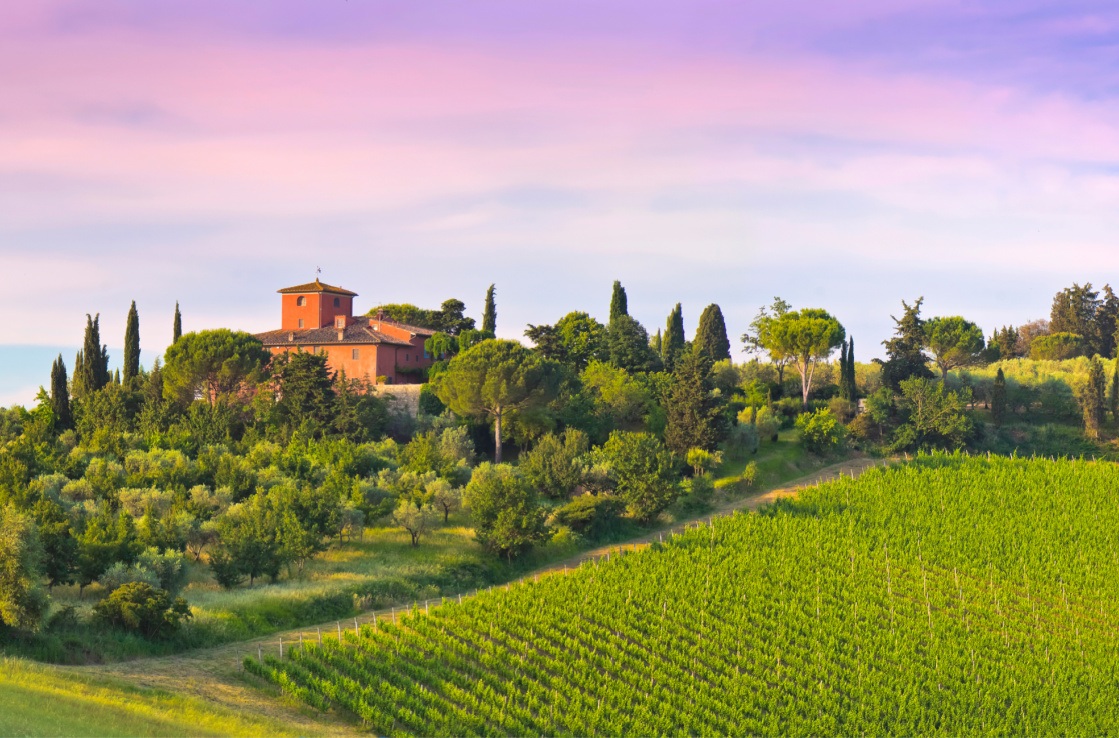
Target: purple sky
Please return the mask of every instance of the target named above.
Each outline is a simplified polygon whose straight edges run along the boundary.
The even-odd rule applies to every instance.
[[[487,284],[498,285],[499,334],[518,338],[526,323],[551,322],[574,308],[605,317],[612,279],[624,281],[633,313],[654,331],[681,300],[689,333],[705,304],[722,304],[733,338],[774,295],[834,311],[858,341],[861,360],[877,354],[903,299],[926,296],[926,314],[961,313],[990,329],[1045,315],[1053,292],[1073,282],[1119,280],[1119,5],[1099,2],[715,2],[274,0],[82,1],[39,0],[0,7],[0,252],[5,284],[0,297],[0,404],[29,400],[50,369],[19,358],[22,345],[73,347],[80,342],[85,312],[100,312],[109,346],[120,345],[128,302],[138,301],[144,343],[152,357],[168,343],[174,300],[182,302],[186,330],[222,326],[262,331],[278,324],[278,288],[321,276],[360,293],[359,309],[387,300],[433,306],[453,294],[477,314]]]

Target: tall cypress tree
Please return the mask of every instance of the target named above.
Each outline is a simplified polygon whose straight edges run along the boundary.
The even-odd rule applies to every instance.
[[[996,378],[993,385],[991,399],[991,413],[992,419],[996,426],[1001,426],[1005,416],[1007,403],[1005,375],[1001,366],[997,372]]]
[[[848,365],[847,367],[848,357],[848,344],[845,340],[841,347],[841,353],[839,361],[839,372],[838,385],[840,398],[849,401],[853,399],[849,393],[849,385],[847,379]]]
[[[129,384],[139,374],[140,352],[139,323],[135,301],[132,301],[127,317],[124,344],[123,372],[122,377],[124,383]]]
[[[723,315],[720,308],[717,304],[711,304],[705,308],[701,315],[694,340],[694,350],[705,353],[712,361],[727,360],[731,359],[730,350],[730,344]]]
[[[1086,435],[1092,439],[1098,439],[1106,410],[1106,380],[1102,364],[1098,358],[1093,358],[1090,363],[1087,381],[1081,391],[1080,398],[1083,413]]]
[[[854,343],[853,337],[848,340],[846,374],[847,392],[851,401],[856,401],[858,398],[854,352]]]
[[[706,355],[693,351],[681,355],[673,375],[673,381],[665,405],[666,420],[665,443],[670,449],[682,457],[692,448],[714,449],[724,437],[727,428],[720,404],[713,391],[713,384],[710,377],[711,361]]]
[[[52,366],[51,375],[51,389],[50,396],[51,404],[56,420],[57,429],[62,430],[72,427],[72,420],[70,406],[67,371],[60,353]]]
[[[178,301],[177,303],[176,301],[173,325],[173,343],[178,341],[182,334],[182,320]]]
[[[617,318],[623,315],[628,315],[628,301],[626,291],[619,281],[615,280],[611,298],[609,319],[611,324],[615,322]]]
[[[495,290],[495,285],[491,284],[486,292],[484,310],[481,330],[495,335],[496,323]]]
[[[106,386],[110,380],[107,347],[101,344],[99,329],[99,315],[91,318],[87,313],[87,323],[82,350],[81,385],[84,392],[94,392]]]
[[[666,371],[672,372],[675,368],[678,357],[684,349],[686,340],[684,332],[681,303],[677,303],[668,317],[665,331],[662,341],[662,361]]]

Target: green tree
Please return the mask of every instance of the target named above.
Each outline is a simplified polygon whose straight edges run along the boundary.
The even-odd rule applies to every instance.
[[[751,323],[748,331],[742,335],[741,339],[747,352],[752,354],[756,354],[764,351],[769,357],[777,373],[777,391],[780,392],[784,381],[784,370],[792,362],[792,357],[781,352],[770,338],[769,334],[774,324],[782,317],[791,311],[791,304],[779,297],[775,297],[773,303],[769,306],[763,306]]]
[[[393,521],[399,526],[405,529],[410,534],[411,544],[414,548],[419,545],[420,538],[427,533],[434,524],[437,517],[436,511],[429,505],[407,498],[400,498],[393,512]]]
[[[451,335],[456,336],[465,331],[475,329],[475,319],[464,316],[465,304],[460,300],[452,298],[443,302],[436,316],[437,325],[431,326]]]
[[[604,360],[608,357],[607,340],[607,328],[585,312],[571,312],[561,318],[555,325],[556,330],[564,355],[563,361],[571,365],[577,370],[581,371],[593,360]]]
[[[825,455],[838,450],[843,446],[845,431],[844,427],[828,408],[824,408],[811,413],[804,413],[796,418],[796,427],[801,431],[801,440],[806,449],[818,455]]]
[[[193,617],[184,598],[172,598],[168,592],[144,582],[131,582],[121,586],[95,607],[95,614],[98,619],[110,626],[138,633],[148,638],[163,639],[170,637],[179,629],[182,621]]]
[[[29,517],[16,509],[14,505],[0,505],[0,625],[21,630],[33,630],[37,629],[48,606],[48,600],[41,587],[42,569],[42,552],[37,529]]]
[[[853,338],[849,338],[848,342],[847,357],[843,379],[843,383],[845,398],[854,403],[858,398],[858,391],[856,373],[856,368],[854,354],[854,343]]]
[[[108,358],[107,347],[101,344],[99,329],[99,313],[95,318],[87,314],[87,322],[82,350],[78,355],[76,362],[74,379],[76,393],[86,394],[95,392],[108,384],[111,379],[108,367]]]
[[[173,324],[173,343],[177,342],[182,337],[182,318],[178,301],[176,300]]]
[[[562,437],[549,433],[541,437],[530,451],[522,454],[519,461],[519,468],[524,477],[534,489],[548,497],[561,499],[571,494],[579,484],[581,477],[581,469],[578,460],[588,451],[589,442],[586,434],[573,428],[567,428]]]
[[[1079,398],[1082,410],[1086,435],[1092,439],[1098,439],[1103,425],[1107,406],[1105,373],[1102,364],[1098,358],[1094,358],[1090,361],[1087,379],[1080,389]]]
[[[721,404],[715,394],[710,374],[711,363],[706,354],[691,352],[682,356],[676,368],[665,406],[667,421],[665,432],[665,442],[669,449],[683,457],[691,448],[714,449],[725,435],[726,425]]]
[[[648,333],[638,321],[626,314],[621,314],[609,324],[607,340],[609,359],[611,364],[628,372],[640,372],[655,371],[661,367],[660,359],[650,346]]]
[[[1050,332],[1056,334],[1062,333],[1079,335],[1084,339],[1077,355],[1092,355],[1101,351],[1101,338],[1096,320],[1101,304],[1098,291],[1093,290],[1090,282],[1082,285],[1074,283],[1072,287],[1062,290],[1055,295],[1052,303],[1050,319]]]
[[[904,311],[901,319],[891,316],[895,323],[895,336],[883,343],[886,349],[887,359],[882,364],[882,380],[885,385],[898,392],[902,381],[911,377],[930,378],[934,376],[928,366],[929,359],[923,350],[926,344],[925,321],[919,316],[924,297],[920,297],[911,305],[902,300]]]
[[[488,550],[509,560],[525,552],[546,536],[544,513],[537,504],[535,494],[530,484],[511,465],[483,462],[475,470],[465,490],[464,501],[470,512],[478,541]]]
[[[251,384],[259,378],[270,357],[258,339],[247,333],[218,329],[185,334],[167,349],[163,374],[165,396],[187,403],[198,397],[205,398],[211,406],[215,406],[220,398]]]
[[[1098,353],[1105,358],[1111,358],[1116,356],[1116,334],[1119,329],[1119,298],[1108,284],[1103,287],[1103,296],[1100,300],[1095,317],[1096,332],[1099,337]]]
[[[674,370],[678,358],[684,350],[686,341],[683,323],[681,303],[677,303],[668,317],[661,347],[662,362],[666,370],[670,372]]]
[[[426,339],[424,344],[425,350],[434,360],[446,360],[451,358],[459,352],[459,342],[457,338],[442,332],[437,332]]]
[[[773,356],[788,357],[800,373],[803,405],[806,409],[816,365],[827,358],[845,339],[844,327],[823,309],[804,309],[799,311],[789,312],[766,325],[761,337],[763,347]]]
[[[500,463],[502,452],[502,421],[511,412],[522,412],[545,407],[557,394],[561,379],[559,365],[536,354],[515,341],[490,339],[476,345],[460,354],[449,362],[446,369],[433,380],[435,394],[454,412],[465,417],[493,417],[495,446],[495,461]]]
[[[1086,349],[1086,341],[1082,335],[1064,332],[1036,336],[1030,344],[1030,358],[1037,360],[1046,360],[1059,361],[1085,355]]]
[[[485,296],[483,317],[481,330],[495,335],[496,328],[495,284],[491,284],[487,290]]]
[[[926,346],[933,353],[934,361],[941,372],[942,380],[946,380],[948,371],[954,368],[973,365],[979,362],[984,348],[984,339],[982,331],[977,325],[959,316],[932,318],[925,322]]]
[[[447,524],[450,514],[461,507],[463,496],[463,488],[454,486],[448,479],[439,478],[427,484],[426,490],[432,506],[438,510],[442,511],[444,516],[443,523]]]
[[[671,453],[658,438],[648,433],[634,433],[614,431],[604,445],[591,452],[592,460],[606,468],[618,496],[625,501],[628,513],[641,522],[650,522],[673,502],[679,493],[675,463]]]
[[[958,449],[963,447],[973,431],[973,425],[966,411],[971,398],[970,389],[955,391],[948,390],[943,382],[935,382],[925,377],[912,377],[901,382],[898,406],[905,420],[896,431],[893,446],[896,450],[919,448],[941,448]]]
[[[264,491],[259,491],[246,501],[229,509],[217,522],[218,544],[211,550],[210,565],[219,584],[230,589],[247,576],[251,587],[257,578],[266,575],[274,579],[278,576],[284,561],[281,555],[281,544],[278,538],[280,522]]]
[[[61,505],[49,497],[43,496],[34,506],[32,511],[42,547],[42,568],[49,587],[73,584],[77,570],[78,544],[72,533],[70,519]]]
[[[628,301],[625,289],[619,281],[615,280],[613,284],[609,315],[609,324],[612,326],[617,319],[622,316],[628,315]]]
[[[695,337],[693,341],[694,350],[704,353],[714,362],[731,359],[730,344],[723,314],[718,304],[712,304],[707,306],[701,314]]]
[[[50,402],[55,420],[55,427],[59,430],[65,430],[73,427],[73,420],[71,410],[66,367],[60,354],[52,365],[51,378]]]
[[[124,341],[123,367],[122,380],[124,384],[131,385],[132,381],[139,375],[140,363],[140,348],[139,321],[135,301],[132,301],[127,317]]]
[[[312,437],[320,437],[329,430],[337,409],[337,394],[335,390],[335,376],[330,372],[325,355],[299,352],[281,354],[274,359],[272,372],[277,400],[272,408],[274,423],[288,432],[302,430]]]
[[[994,332],[988,344],[989,348],[993,349],[993,359],[1008,359],[1018,357],[1022,355],[1019,349],[1020,338],[1018,329],[1013,326],[1004,326]]]
[[[991,400],[991,414],[993,422],[997,426],[1001,426],[1005,417],[1007,406],[1007,399],[1005,375],[1002,368],[999,367],[992,387]]]

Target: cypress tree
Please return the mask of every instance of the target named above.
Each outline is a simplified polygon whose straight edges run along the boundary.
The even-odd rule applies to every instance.
[[[178,301],[176,302],[175,309],[173,327],[173,343],[178,341],[182,334],[182,320]]]
[[[1001,426],[1006,412],[1006,389],[1005,376],[1002,368],[1000,367],[997,372],[996,378],[992,389],[991,402],[991,413],[992,419],[996,426]]]
[[[685,353],[679,357],[665,406],[666,419],[665,444],[674,452],[682,457],[692,448],[714,449],[724,437],[727,428],[721,407],[713,392],[713,384],[710,377],[711,361],[706,355],[695,351]]]
[[[847,348],[848,344],[845,340],[841,346],[841,353],[839,361],[839,377],[838,381],[839,393],[840,398],[846,400],[851,400],[847,380]]]
[[[130,309],[127,316],[124,343],[123,373],[122,377],[124,384],[130,384],[139,373],[140,354],[139,321],[135,301],[132,301]]]
[[[677,303],[668,317],[661,350],[662,360],[666,371],[672,372],[675,368],[678,357],[684,349],[686,340],[684,332],[681,303]]]
[[[847,355],[846,378],[848,399],[852,401],[857,401],[858,395],[854,354],[854,344],[853,337],[848,340]]]
[[[701,315],[694,341],[694,350],[705,353],[712,361],[727,360],[731,359],[730,350],[730,344],[723,315],[720,308],[717,304],[711,304],[705,308]]]
[[[81,367],[81,385],[84,392],[94,392],[106,386],[110,380],[107,347],[101,344],[99,329],[99,315],[91,318],[87,313],[87,323],[83,345]]]
[[[495,285],[491,284],[486,292],[484,310],[482,321],[482,331],[495,335],[496,321],[495,292]]]
[[[662,351],[663,342],[663,338],[661,329],[658,329],[655,335],[650,340],[650,346],[657,355],[660,356]]]
[[[621,285],[620,281],[615,280],[611,297],[609,322],[612,324],[622,315],[628,315],[628,301],[625,289]]]
[[[85,364],[83,350],[76,353],[74,365],[72,388],[72,395],[76,397],[84,393],[83,379],[85,375]]]
[[[1090,363],[1087,381],[1081,391],[1080,398],[1083,413],[1086,435],[1092,439],[1098,439],[1106,410],[1106,379],[1102,365],[1098,358],[1093,358]]]
[[[67,371],[61,355],[53,362],[51,373],[51,390],[50,394],[51,404],[56,420],[57,429],[62,430],[72,427],[72,419],[70,407]]]

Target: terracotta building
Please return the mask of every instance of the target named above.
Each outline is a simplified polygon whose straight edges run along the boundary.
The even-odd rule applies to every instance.
[[[421,327],[402,324],[384,318],[352,315],[354,292],[322,283],[317,278],[315,282],[281,289],[281,328],[255,336],[274,354],[289,351],[300,351],[325,354],[331,370],[344,373],[346,377],[393,383],[417,383],[422,381],[423,370],[433,363],[424,348],[424,341],[435,332]]]

